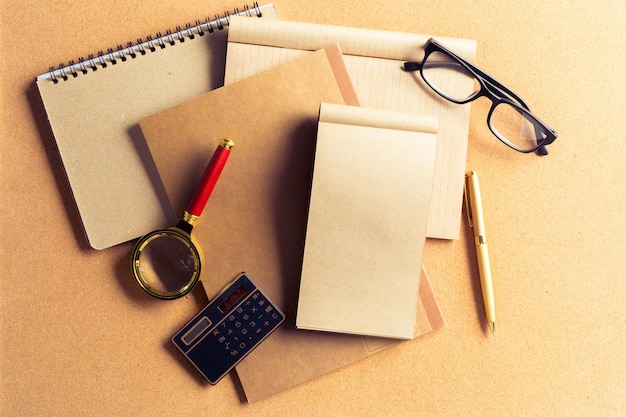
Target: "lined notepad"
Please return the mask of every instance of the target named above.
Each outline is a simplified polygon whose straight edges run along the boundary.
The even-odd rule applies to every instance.
[[[470,105],[456,105],[441,98],[424,84],[418,73],[406,73],[401,69],[404,61],[416,61],[423,57],[423,46],[430,36],[424,35],[277,20],[273,21],[233,18],[231,22],[228,42],[225,85],[239,80],[293,58],[333,43],[338,43],[341,47],[349,73],[362,106],[367,107],[433,115],[439,117],[439,125],[435,175],[427,235],[434,238],[455,239],[459,238],[465,164],[469,126]],[[472,40],[438,37],[441,42],[469,60],[473,60],[476,52],[476,42]]]

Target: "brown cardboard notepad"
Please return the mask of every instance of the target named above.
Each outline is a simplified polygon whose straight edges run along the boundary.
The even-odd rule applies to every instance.
[[[312,185],[296,323],[298,328],[404,339],[412,339],[414,335],[422,254],[425,242],[435,166],[438,121],[436,117],[395,111],[322,103],[320,111]]]
[[[219,139],[228,136],[235,142],[230,158],[194,232],[206,256],[201,278],[210,298],[241,271],[246,271],[287,316],[286,322],[236,368],[247,399],[253,401],[281,391],[367,356],[369,352],[386,346],[390,341],[375,340],[369,345],[363,337],[296,330],[295,320],[318,117],[320,103],[358,104],[338,47],[333,46],[285,63],[142,120],[140,124],[169,198],[177,213],[182,213]],[[444,325],[440,311],[429,287],[422,291],[419,335]]]
[[[290,59],[335,43],[341,47],[348,72],[363,107],[433,115],[438,116],[439,124],[434,183],[427,235],[432,238],[453,239],[459,238],[465,167],[469,127],[470,105],[454,105],[441,98],[425,85],[418,73],[409,73],[402,70],[403,62],[421,60],[424,53],[424,44],[431,36],[420,34],[282,20],[244,19],[232,18],[228,41],[225,84],[236,81]],[[436,37],[443,43],[468,60],[473,60],[476,53],[476,42],[469,39]],[[464,85],[455,77],[449,74],[440,82],[447,83],[449,88],[468,88],[469,78]]]

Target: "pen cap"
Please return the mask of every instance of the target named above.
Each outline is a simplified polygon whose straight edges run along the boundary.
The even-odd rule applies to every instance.
[[[467,210],[470,222],[470,226],[473,227],[476,235],[485,236],[485,231],[483,213],[481,196],[478,177],[478,174],[473,170],[466,173],[466,186],[465,190],[466,194],[466,198]]]

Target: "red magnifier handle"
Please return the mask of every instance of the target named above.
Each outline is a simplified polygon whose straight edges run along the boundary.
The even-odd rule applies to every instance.
[[[234,146],[234,142],[229,139],[222,139],[206,168],[199,184],[187,208],[186,212],[192,216],[199,217],[201,214],[216,184],[228,158],[230,153],[230,149]]]

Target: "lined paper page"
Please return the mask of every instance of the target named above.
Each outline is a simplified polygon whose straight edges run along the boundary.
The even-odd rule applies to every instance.
[[[343,53],[347,68],[362,106],[367,107],[434,115],[439,118],[435,175],[427,235],[432,238],[459,239],[465,165],[469,125],[470,106],[450,103],[441,98],[424,83],[417,72],[408,73],[401,70],[404,60],[420,60],[423,56],[423,45],[431,36],[415,34],[285,21],[269,21],[234,18],[230,24],[225,83],[231,83],[332,43],[338,43]],[[437,39],[469,60],[474,60],[477,43],[472,40],[438,37]]]

